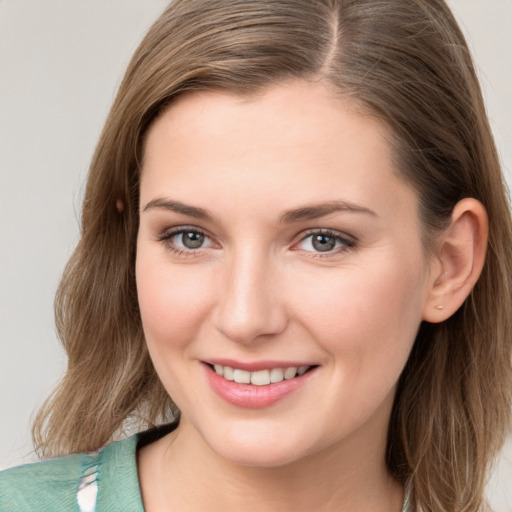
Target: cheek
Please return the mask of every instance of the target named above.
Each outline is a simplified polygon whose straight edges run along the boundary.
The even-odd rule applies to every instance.
[[[208,281],[203,274],[191,265],[182,265],[174,267],[157,255],[152,257],[143,250],[138,253],[136,269],[137,292],[142,321],[148,345],[163,344],[170,348],[185,345],[193,338],[200,325],[200,320],[208,307],[210,292]]]
[[[317,342],[334,358],[342,362],[351,361],[353,372],[361,372],[363,367],[372,366],[373,370],[379,371],[379,365],[387,365],[400,370],[405,363],[415,338],[420,323],[423,306],[425,277],[422,265],[403,265],[403,257],[395,260],[388,257],[383,263],[355,268],[337,269],[328,279],[318,280],[312,279],[307,283],[301,283],[294,293],[302,299],[296,306],[301,312],[298,316]]]

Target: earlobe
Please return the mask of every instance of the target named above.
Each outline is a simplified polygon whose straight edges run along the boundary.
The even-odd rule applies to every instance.
[[[423,320],[433,323],[443,322],[457,311],[470,293],[480,275],[484,263],[487,243],[488,227],[487,213],[483,205],[475,199],[467,198],[458,202],[453,210],[450,224],[440,236],[436,242],[436,253],[432,256],[431,273],[431,283],[423,314]]]

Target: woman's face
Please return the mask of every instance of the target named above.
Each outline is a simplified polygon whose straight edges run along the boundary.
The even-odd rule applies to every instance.
[[[423,314],[431,281],[428,261],[422,248],[417,195],[395,172],[386,138],[387,130],[379,121],[363,115],[332,96],[323,85],[296,83],[270,88],[263,94],[250,98],[212,91],[183,95],[153,124],[148,133],[140,189],[140,227],[138,237],[136,275],[142,321],[149,350],[160,380],[183,414],[181,427],[218,455],[243,464],[268,466],[285,464],[310,455],[359,448],[383,451],[396,383],[408,357]]]

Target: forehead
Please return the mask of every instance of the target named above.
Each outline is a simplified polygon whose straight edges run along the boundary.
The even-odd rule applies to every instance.
[[[142,178],[141,199],[152,200],[148,196],[158,192],[191,197],[200,195],[213,200],[221,195],[232,194],[232,202],[255,200],[265,203],[278,202],[283,208],[296,206],[292,203],[345,199],[351,202],[395,202],[397,189],[406,190],[409,196],[415,193],[397,176],[388,139],[390,132],[386,125],[373,117],[364,114],[354,105],[337,97],[323,84],[297,82],[272,87],[257,95],[246,97],[219,91],[200,91],[181,96],[153,123],[147,134]],[[208,191],[200,185],[208,182]]]
[[[148,138],[158,125],[166,124],[168,129],[178,134],[193,136],[210,129],[210,136],[217,137],[222,135],[221,130],[227,131],[232,125],[236,124],[237,132],[231,132],[231,136],[239,135],[244,136],[249,132],[255,138],[267,135],[269,126],[287,128],[275,142],[286,143],[287,136],[292,143],[297,142],[297,137],[321,139],[339,139],[342,134],[338,129],[357,118],[359,124],[365,131],[372,125],[370,130],[380,137],[385,138],[391,133],[387,125],[371,116],[368,108],[333,91],[328,85],[321,82],[308,82],[297,80],[268,87],[248,95],[242,95],[219,89],[186,92],[175,98],[167,108],[150,126]],[[308,124],[306,131],[302,123],[297,123],[298,119]],[[247,133],[239,132],[242,127]],[[351,128],[356,128],[354,123]]]

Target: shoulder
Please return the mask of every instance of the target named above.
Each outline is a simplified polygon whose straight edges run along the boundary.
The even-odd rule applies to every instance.
[[[27,512],[38,510],[39,512],[65,510],[71,511],[75,509],[77,488],[83,466],[84,454],[76,454],[25,465],[13,468],[0,472],[0,512],[21,511]]]
[[[103,493],[106,500],[122,491],[127,486],[137,484],[135,456],[137,436],[133,436],[122,441],[116,442],[97,452],[73,454],[13,468],[0,472],[0,512],[22,511],[27,512],[68,512],[95,509],[88,506],[98,501]],[[125,481],[128,473],[130,477],[129,482]],[[97,484],[102,481],[102,490]],[[116,493],[111,492],[114,485]]]
[[[162,437],[176,428],[178,422],[158,427],[110,444],[97,452],[73,454],[44,461],[13,468],[0,472],[0,512],[81,512],[107,510],[123,510],[123,512],[143,512],[137,466],[137,449]]]

